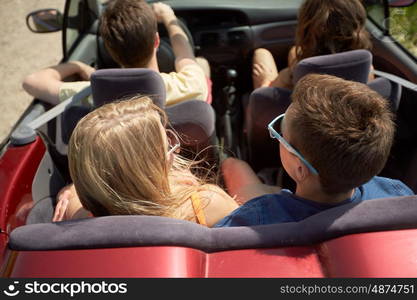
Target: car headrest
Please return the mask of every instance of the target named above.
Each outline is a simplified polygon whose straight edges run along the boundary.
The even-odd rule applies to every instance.
[[[257,226],[248,226],[224,228],[208,228],[191,222],[162,217],[146,216],[113,216],[92,218],[61,222],[26,225],[17,228],[10,233],[9,248],[13,250],[24,251],[36,251],[66,249],[86,249],[128,247],[149,246],[176,246],[189,247],[207,252],[214,252],[228,250],[312,245],[345,235],[357,233],[393,230],[417,228],[417,209],[409,209],[417,205],[417,196],[407,196],[363,201],[359,203],[352,203],[329,209],[298,222],[292,222],[277,224]]]
[[[279,143],[270,138],[270,135],[267,126],[275,117],[285,112],[288,107],[291,103],[291,90],[279,88],[263,87],[254,90],[249,97],[249,101],[246,112],[246,119],[245,128],[247,133],[249,162],[256,171],[272,165],[279,166],[281,162],[278,154],[279,152]]]
[[[175,56],[173,52],[172,48],[169,42],[161,38],[160,44],[157,50],[157,59],[158,65],[160,72],[169,73],[175,71]],[[121,68],[121,67],[112,57],[109,53],[105,46],[102,38],[99,35],[97,38],[97,69]]]
[[[307,58],[302,60],[295,66],[293,74],[293,81],[294,85],[305,75],[313,73],[333,75],[344,79],[363,83],[367,83],[372,62],[372,54],[367,50],[354,50],[350,51],[327,55],[318,56]]]
[[[98,107],[102,105],[119,99],[137,95],[143,95],[150,96],[156,105],[162,108],[165,106],[166,93],[164,83],[159,73],[149,69],[141,68],[131,68],[127,69],[103,69],[94,72],[91,77],[91,83],[94,106]]]
[[[377,92],[383,97],[389,101],[391,109],[393,112],[397,112],[400,104],[400,101],[402,93],[402,88],[399,84],[389,80],[385,78],[379,77],[369,82],[368,85],[370,88]]]

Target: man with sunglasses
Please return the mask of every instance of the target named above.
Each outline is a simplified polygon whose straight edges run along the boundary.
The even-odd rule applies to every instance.
[[[250,167],[244,162],[234,159],[228,159],[223,163],[222,168],[229,193],[244,204],[218,223],[216,227],[257,225],[298,221],[327,209],[340,205],[372,199],[410,195],[415,194],[401,181],[375,176],[381,172],[388,158],[392,144],[395,130],[392,113],[386,100],[363,84],[347,81],[330,75],[308,75],[298,82],[292,95],[292,102],[285,114],[276,117],[268,126],[271,137],[280,142],[280,155],[283,168],[296,183],[296,188],[294,192],[277,187],[273,189],[262,184]]]

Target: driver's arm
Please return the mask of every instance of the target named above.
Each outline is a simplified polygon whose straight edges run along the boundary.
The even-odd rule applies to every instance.
[[[95,70],[95,69],[79,61],[71,61],[73,62],[64,63],[38,71],[27,76],[24,80],[22,85],[25,91],[34,97],[55,105],[59,103],[59,92],[65,78],[74,75],[78,75],[83,80],[88,81],[91,75]]]
[[[153,4],[153,9],[157,18],[158,22],[163,23],[167,29],[172,47],[176,58],[175,63],[175,67],[177,72],[181,71],[184,66],[191,64],[197,64],[195,58],[192,48],[186,34],[180,26],[179,26],[177,18],[175,14],[170,6],[160,2]]]

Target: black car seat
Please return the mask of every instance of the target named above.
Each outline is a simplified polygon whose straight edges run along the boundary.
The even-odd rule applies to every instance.
[[[157,58],[159,70],[162,72],[167,73],[175,71],[175,56],[173,52],[172,48],[169,42],[161,38],[160,44],[157,50]],[[97,38],[97,69],[120,68],[120,65],[116,62],[114,60],[109,53],[105,46],[102,38],[98,33]]]
[[[417,226],[417,210],[409,208],[416,205],[417,196],[398,197],[368,200],[357,203],[351,203],[334,207],[300,221],[258,226],[247,226],[223,228],[208,228],[192,222],[163,217],[147,216],[110,216],[82,219],[52,223],[33,224],[19,227],[13,230],[10,235],[9,248],[18,251],[34,251],[76,249],[94,249],[147,246],[178,246],[194,248],[208,253],[227,250],[312,245],[348,234],[413,228]]]
[[[55,204],[55,198],[60,188],[71,181],[68,168],[67,147],[70,137],[79,120],[95,108],[112,101],[133,96],[140,94],[149,96],[155,104],[165,110],[171,127],[177,131],[181,138],[181,155],[201,162],[200,166],[215,171],[211,167],[218,157],[217,148],[213,147],[217,141],[215,127],[215,113],[210,104],[199,100],[188,100],[165,108],[165,87],[161,77],[157,72],[147,69],[105,69],[94,72],[91,77],[92,105],[87,105],[81,101],[74,101],[67,105],[57,122],[57,138],[55,144],[48,139],[48,150],[39,168],[33,184],[37,191],[34,200],[35,204],[28,217],[27,223],[37,223],[51,220]]]
[[[166,110],[171,126],[180,133],[182,140],[182,145],[193,154],[200,153],[204,149],[215,144],[216,135],[215,128],[215,113],[211,106],[207,103],[202,101],[194,100],[185,101],[171,106],[165,106],[165,98],[166,96],[165,87],[161,77],[158,73],[151,69],[105,69],[94,72],[91,77],[91,84],[93,100],[93,107],[98,107],[106,103],[119,99],[140,94],[150,96],[156,105]],[[78,121],[93,108],[75,105],[70,107],[63,113],[62,124],[62,133],[63,141],[67,143]],[[212,156],[211,150],[203,154]]]
[[[291,102],[291,90],[271,87],[257,89],[251,93],[246,111],[245,131],[247,132],[248,152],[248,159],[250,163],[256,171],[272,165],[276,166],[280,165],[278,155],[278,143],[271,141],[267,128],[267,124],[275,117],[284,112]],[[299,62],[294,69],[293,76],[293,83],[295,84],[304,76],[311,73],[327,74],[337,76],[345,79],[363,83],[367,83],[372,63],[372,54],[366,50],[354,50],[336,54],[326,55],[308,58]],[[401,95],[401,86],[384,78],[378,78],[368,83],[369,87],[373,89],[389,100],[392,110],[397,111]]]

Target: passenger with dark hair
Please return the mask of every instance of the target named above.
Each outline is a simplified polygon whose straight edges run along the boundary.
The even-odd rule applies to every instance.
[[[148,68],[159,72],[158,64],[156,55],[160,42],[157,30],[157,22],[163,23],[166,27],[175,56],[175,71],[168,74],[160,73],[164,82],[167,96],[166,100],[167,106],[191,99],[206,101],[211,104],[211,91],[210,70],[208,62],[202,58],[196,58],[187,36],[181,27],[171,7],[162,3],[156,3],[151,6],[142,0],[110,0],[101,18],[100,33],[103,39],[105,46],[114,60],[123,68]],[[26,77],[23,83],[24,89],[31,95],[54,105],[72,96],[89,85],[90,76],[96,69],[81,62],[75,61],[65,63],[36,72]],[[78,75],[82,81],[72,82],[66,82],[62,80],[73,75]]]
[[[292,102],[285,114],[278,116],[267,126],[272,138],[276,138],[280,143],[280,155],[283,167],[288,174],[296,183],[295,192],[275,187],[276,193],[271,194],[273,188],[264,186],[245,162],[231,158],[227,159],[222,166],[225,181],[229,194],[236,197],[237,201],[244,204],[217,224],[217,226],[232,226],[255,225],[298,221],[335,206],[372,199],[415,194],[400,181],[375,176],[381,172],[388,158],[393,141],[395,129],[392,114],[385,100],[364,84],[348,81],[333,76],[316,74],[303,77],[297,84],[292,95]]]
[[[265,87],[276,87],[292,89],[293,87],[292,76],[293,70],[297,63],[306,58],[323,55],[333,54],[352,50],[363,49],[370,50],[372,46],[369,34],[365,28],[365,24],[367,16],[366,11],[360,0],[305,0],[299,11],[295,40],[295,46],[292,47],[288,55],[288,67],[278,72],[273,55],[268,50],[261,48],[255,50],[253,61],[253,71],[252,75],[254,88]],[[371,72],[369,80],[374,80],[374,76]]]

